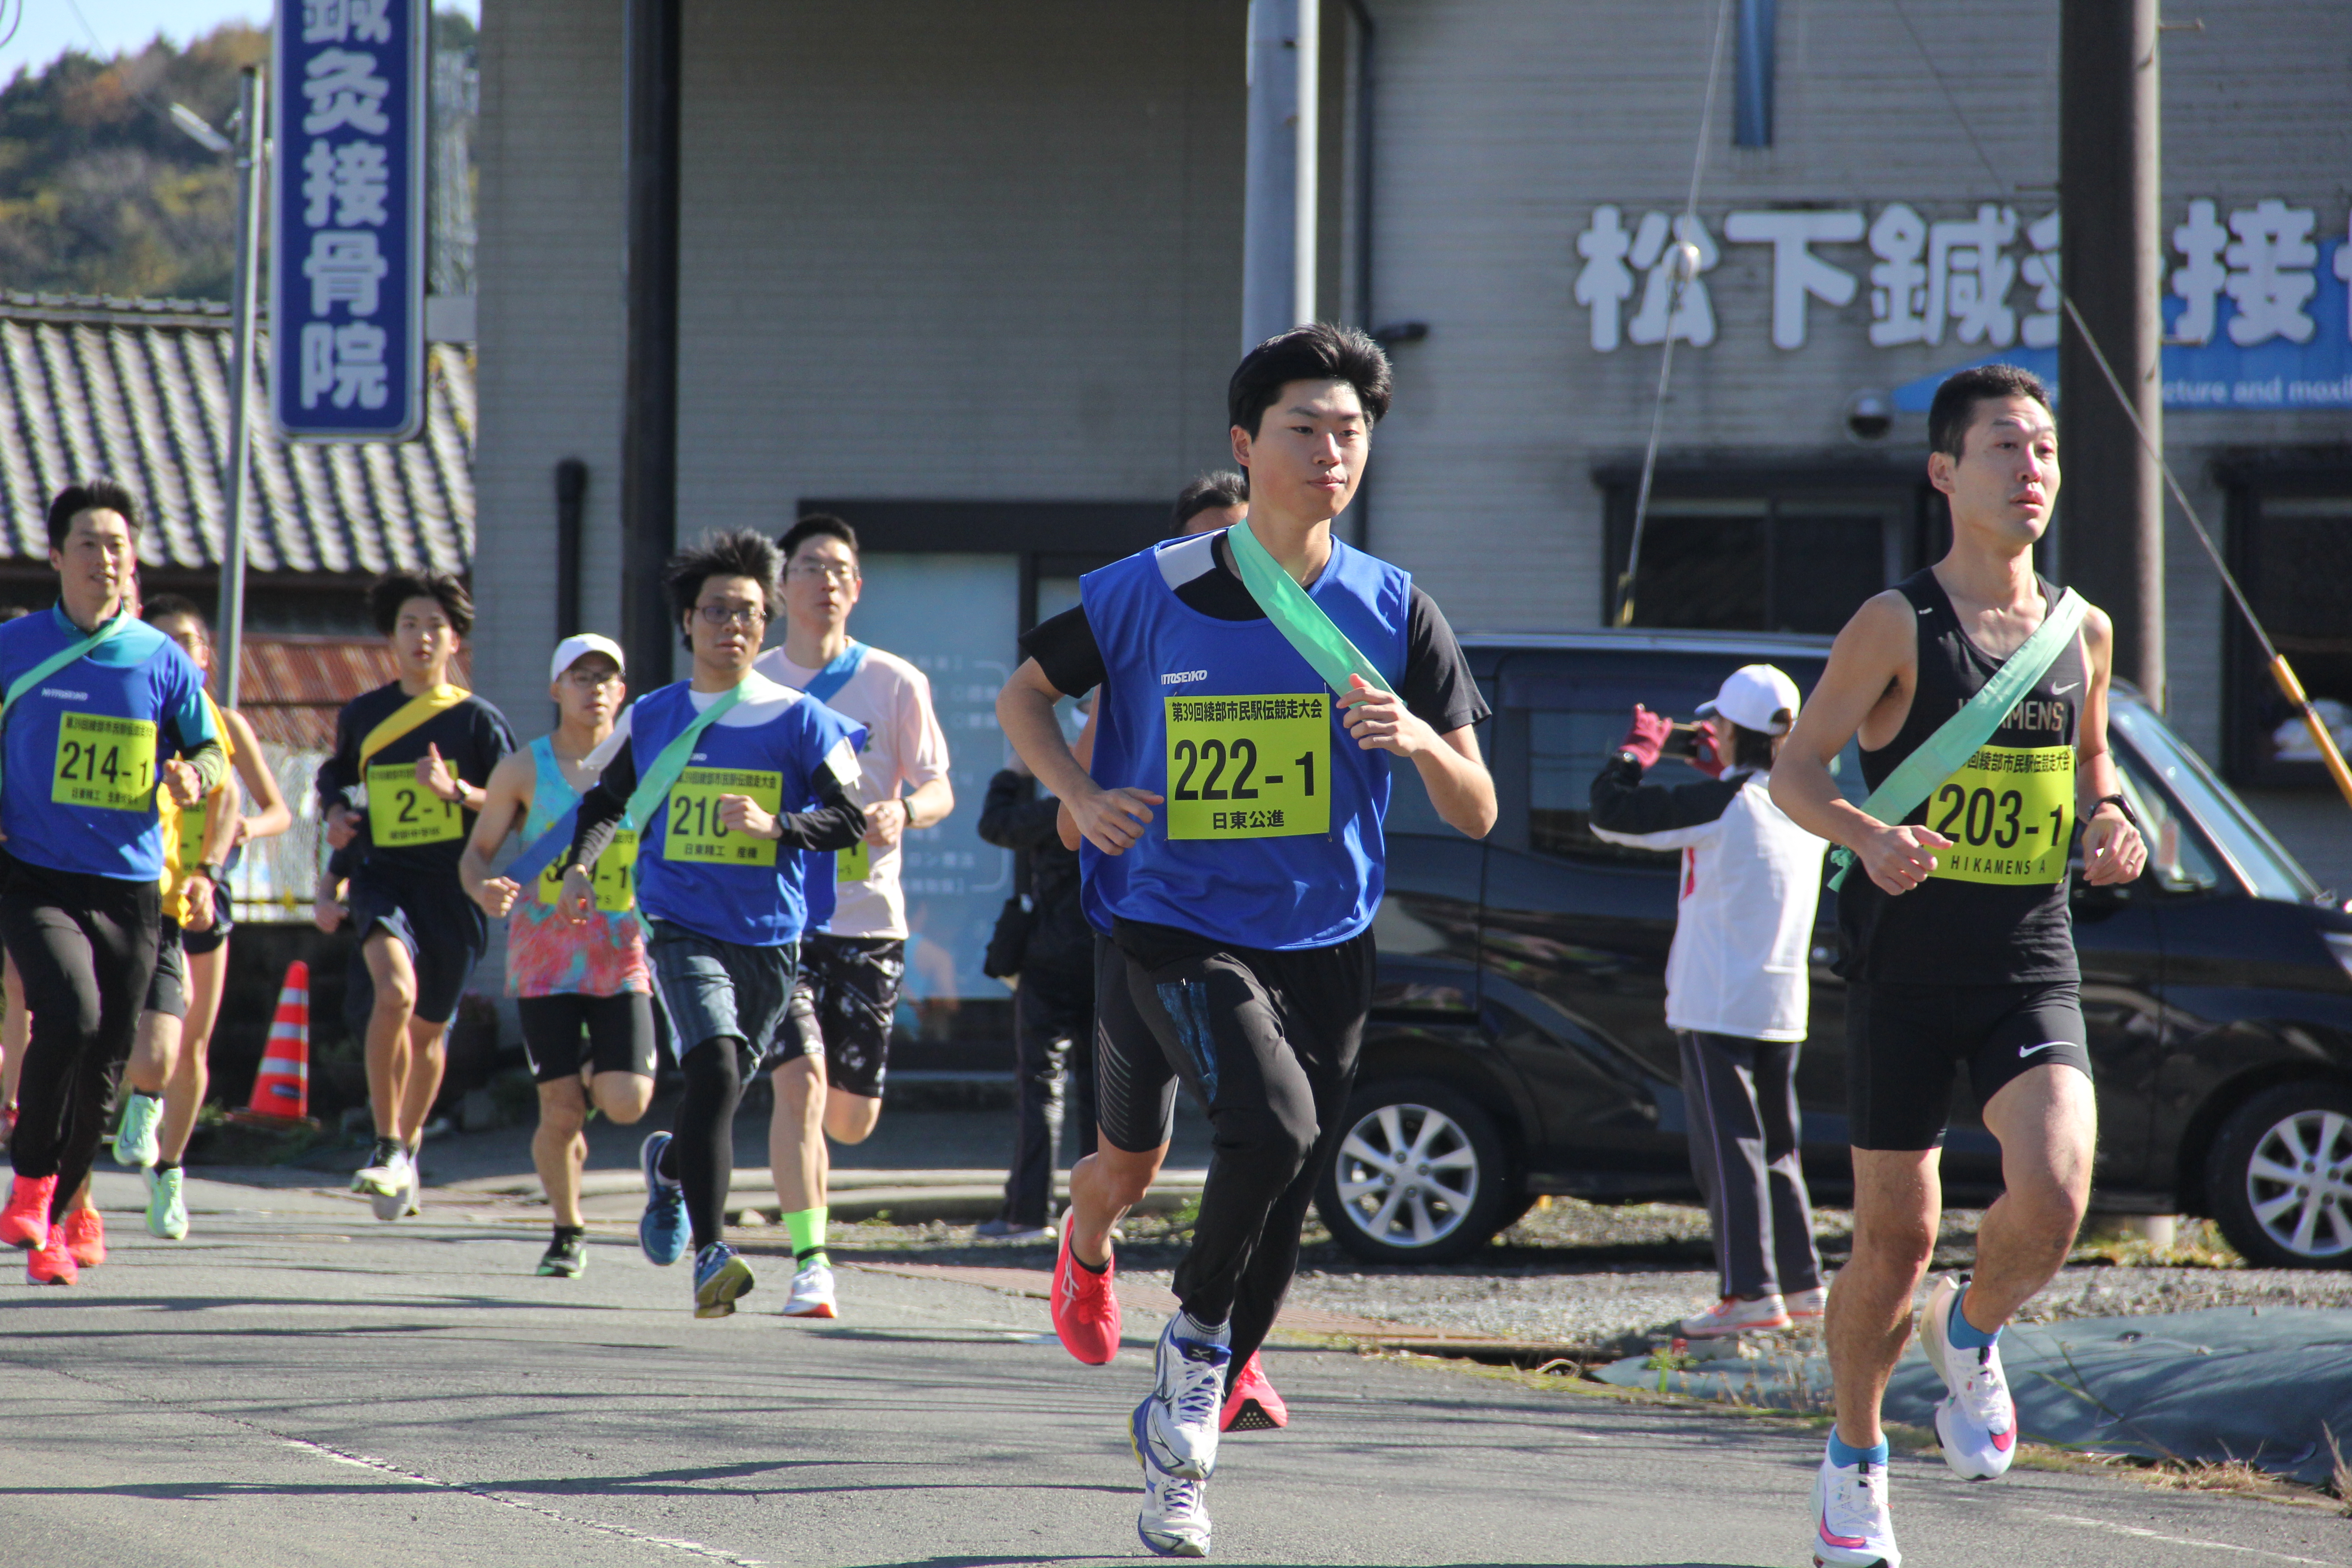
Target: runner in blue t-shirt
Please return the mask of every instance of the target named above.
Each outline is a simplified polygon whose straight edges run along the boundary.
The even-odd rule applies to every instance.
[[[666,1265],[678,1259],[690,1225],[697,1316],[724,1317],[752,1286],[751,1271],[723,1240],[724,1206],[732,1172],[731,1125],[750,1051],[774,1038],[792,996],[806,910],[799,850],[838,851],[859,841],[866,818],[847,790],[857,782],[865,727],[751,668],[780,597],[780,553],[763,535],[740,531],[709,535],[670,560],[667,584],[692,658],[691,678],[638,699],[588,762],[602,775],[581,800],[573,839],[563,858],[565,914],[584,924],[596,908],[592,868],[620,828],[639,789],[670,780],[656,799],[639,803],[635,890],[654,981],[687,1082],[673,1133],[648,1136],[641,1155],[649,1200],[639,1237],[649,1259]]]
[[[159,791],[185,807],[221,784],[229,766],[202,693],[203,676],[174,643],[129,613],[124,599],[136,569],[140,521],[131,494],[103,479],[61,490],[47,510],[50,565],[60,574],[57,606],[0,626],[0,686],[11,698],[0,723],[1,938],[21,975],[34,1023],[19,1087],[19,1119],[10,1148],[16,1175],[0,1223],[0,1241],[28,1250],[32,1283],[74,1284],[78,1274],[60,1222],[100,1142],[110,1082],[128,1055],[158,957],[164,853],[156,805]]]

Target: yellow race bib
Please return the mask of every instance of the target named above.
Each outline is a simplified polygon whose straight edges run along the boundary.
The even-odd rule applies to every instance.
[[[637,857],[638,837],[633,830],[622,828],[590,869],[597,910],[608,913],[625,913],[634,907],[632,868]],[[560,902],[565,869],[560,855],[539,874],[537,891],[540,903],[552,907]]]
[[[1330,710],[1328,693],[1166,699],[1168,834],[1171,839],[1233,839],[1328,834],[1329,829]]]
[[[871,847],[862,840],[849,847],[836,852],[836,883],[862,883],[870,878],[872,868]]]
[[[61,714],[52,794],[53,803],[142,813],[154,810],[158,727],[152,721],[71,712]]]
[[[730,830],[722,823],[719,798],[723,794],[747,795],[771,815],[781,811],[782,774],[772,771],[688,768],[683,771],[666,799],[665,860],[774,868],[778,845],[774,839],[754,837]]]
[[[406,763],[372,764],[366,771],[369,829],[373,844],[381,847],[403,847],[459,839],[463,834],[462,811],[457,804],[445,801],[417,782],[414,760]],[[447,776],[457,777],[455,767],[444,759]]]
[[[2012,885],[2047,885],[2065,879],[2074,799],[2074,749],[2069,746],[2023,748],[1986,745],[1941,785],[1928,802],[1927,826],[1953,842],[1951,849],[1937,851],[1935,877],[1971,882]]]

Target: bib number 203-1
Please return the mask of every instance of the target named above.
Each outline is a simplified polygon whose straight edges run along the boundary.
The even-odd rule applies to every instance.
[[[2074,797],[2074,750],[2070,747],[2021,748],[1986,746],[1941,785],[1927,804],[1927,826],[1952,841],[1952,848],[1937,851],[1936,877],[1966,881],[2014,885],[2048,885],[2065,878]]]
[[[158,727],[152,721],[80,713],[62,713],[51,798],[56,804],[144,813],[153,808]]]
[[[1168,834],[1171,839],[1230,839],[1328,834],[1330,826],[1330,709],[1327,693],[1298,695],[1166,699]]]
[[[662,856],[667,860],[774,868],[778,846],[776,840],[747,835],[729,828],[723,820],[721,795],[747,795],[772,816],[781,810],[782,774],[773,771],[688,768],[681,773],[665,801],[665,837]]]

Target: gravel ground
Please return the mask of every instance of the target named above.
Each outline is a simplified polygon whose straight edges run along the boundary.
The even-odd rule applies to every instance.
[[[1471,1259],[1442,1267],[1389,1268],[1360,1263],[1340,1250],[1310,1221],[1293,1302],[1423,1327],[1470,1331],[1564,1347],[1592,1356],[1636,1352],[1678,1318],[1707,1306],[1717,1290],[1706,1214],[1699,1208],[1671,1204],[1605,1207],[1559,1198],[1530,1214]],[[2025,1321],[2166,1312],[2243,1304],[2352,1308],[2352,1272],[2251,1269],[2223,1247],[2208,1221],[2182,1221],[2175,1247],[2158,1249],[2138,1240],[2084,1242],[2058,1279],[2027,1307]],[[977,1244],[963,1226],[841,1226],[838,1251],[878,1258],[1051,1267],[1051,1244]],[[1183,1215],[1171,1220],[1131,1219],[1121,1250],[1122,1272],[1164,1282],[1181,1251]],[[1978,1212],[1956,1211],[1946,1215],[1936,1262],[1940,1269],[1972,1262]],[[1850,1251],[1851,1215],[1842,1210],[1816,1210],[1817,1242],[1832,1272]]]

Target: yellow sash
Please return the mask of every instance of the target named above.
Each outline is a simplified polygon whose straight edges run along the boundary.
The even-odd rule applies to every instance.
[[[359,770],[363,775],[373,756],[394,742],[472,695],[467,690],[446,683],[414,697],[373,728],[361,742]]]

